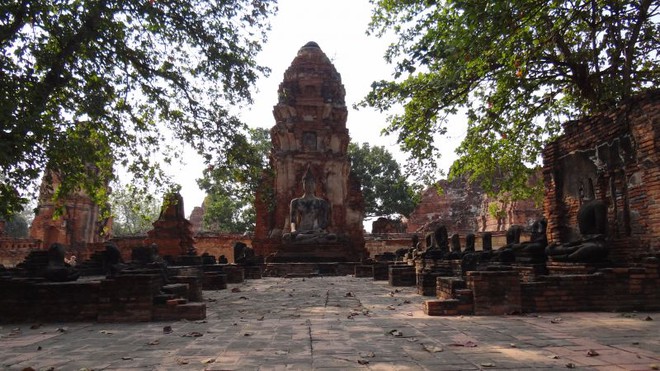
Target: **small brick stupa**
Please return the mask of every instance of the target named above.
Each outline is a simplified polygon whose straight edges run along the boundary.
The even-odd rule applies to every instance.
[[[159,255],[164,256],[177,257],[183,255],[194,254],[194,240],[192,230],[192,225],[185,217],[183,199],[179,193],[172,193],[165,196],[163,207],[159,217],[153,224],[154,229],[149,230],[147,239],[145,239],[145,245],[157,244]]]
[[[359,261],[366,256],[363,232],[364,203],[359,182],[351,172],[347,149],[350,137],[346,127],[347,113],[345,94],[340,75],[328,58],[315,42],[310,42],[302,47],[286,72],[278,90],[279,102],[273,109],[276,125],[270,130],[273,146],[270,160],[272,171],[265,174],[256,196],[256,209],[257,217],[253,245],[256,254],[269,258],[275,256],[280,261],[316,262],[321,261]],[[322,229],[332,238],[311,239],[307,242],[291,238],[291,201],[304,194],[302,181],[306,173],[315,178],[314,195],[326,201],[329,206],[327,225]]]

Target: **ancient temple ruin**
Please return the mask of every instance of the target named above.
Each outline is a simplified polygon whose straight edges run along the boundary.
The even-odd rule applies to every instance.
[[[427,188],[423,193],[420,203],[410,215],[407,222],[407,233],[424,233],[432,231],[439,225],[444,225],[454,232],[462,235],[479,232],[502,232],[514,225],[529,227],[536,220],[543,216],[542,206],[536,204],[532,198],[512,201],[508,200],[499,200],[490,196],[475,182],[469,182],[463,177],[458,177],[451,180],[440,180],[434,185]],[[498,213],[493,213],[492,206],[497,209]],[[443,192],[438,192],[437,185],[441,188]]]
[[[285,260],[304,261],[358,261],[365,256],[362,220],[364,207],[359,181],[352,175],[347,154],[349,135],[346,125],[347,111],[344,99],[345,94],[340,75],[328,58],[316,43],[310,42],[301,48],[286,72],[278,91],[279,100],[273,111],[276,123],[271,132],[273,146],[270,159],[272,171],[265,174],[256,198],[257,219],[253,245],[256,253],[267,257],[273,254]],[[291,237],[291,201],[303,195],[303,180],[306,176],[314,178],[313,195],[328,202],[327,228],[323,228],[329,237],[307,243]]]
[[[111,220],[102,216],[100,208],[91,198],[82,191],[78,191],[57,204],[53,200],[53,195],[61,181],[59,176],[56,172],[48,171],[42,181],[38,203],[38,210],[30,227],[30,238],[42,241],[42,247],[47,247],[54,243],[60,243],[71,247],[75,249],[84,247],[87,243],[98,243],[104,241],[108,236],[111,229]],[[57,218],[54,217],[59,206],[63,214]]]
[[[158,219],[153,224],[154,228],[147,233],[147,239],[143,242],[148,246],[154,244],[158,247],[159,254],[163,256],[168,256],[173,258],[182,255],[193,255],[195,254],[192,224],[185,218],[183,198],[179,193],[170,193],[165,196],[161,212]]]

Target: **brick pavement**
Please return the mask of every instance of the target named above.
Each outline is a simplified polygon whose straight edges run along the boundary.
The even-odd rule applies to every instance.
[[[0,325],[0,369],[19,370],[30,367],[36,370],[243,370],[339,370],[354,369],[377,370],[458,370],[503,369],[516,370],[577,368],[583,370],[651,370],[660,368],[660,313],[545,313],[540,315],[502,316],[428,317],[422,311],[423,297],[416,294],[413,287],[392,288],[386,282],[350,277],[268,278],[231,285],[228,290],[204,292],[208,307],[207,320],[127,324],[69,323]],[[165,326],[171,326],[171,333],[164,332]]]

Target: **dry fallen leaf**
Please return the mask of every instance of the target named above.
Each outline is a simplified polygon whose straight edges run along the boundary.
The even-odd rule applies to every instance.
[[[564,366],[567,368],[576,368],[576,365],[573,363],[568,363]]]
[[[396,337],[400,337],[404,335],[399,331],[395,329],[394,330],[390,330],[388,333],[388,334]]]
[[[190,332],[188,333],[180,336],[185,337],[199,337],[203,336],[203,334],[199,332]]]
[[[592,349],[591,349],[587,352],[587,356],[591,357],[598,356],[599,354],[598,352]]]
[[[559,323],[562,321],[562,318],[558,317],[555,318],[550,321],[550,322],[554,324]]]
[[[215,358],[209,358],[202,360],[201,363],[204,364],[208,364],[213,363],[215,362]]]
[[[147,343],[149,345],[157,345],[159,344],[159,340],[154,340]]]
[[[467,341],[463,343],[455,343],[449,344],[453,346],[466,347],[477,347],[477,344],[471,341]]]
[[[428,352],[433,353],[443,352],[444,350],[443,348],[435,345],[423,344],[422,343],[423,348]]]
[[[368,360],[360,359],[356,362],[358,362],[358,364],[365,365],[369,364],[369,361]]]
[[[185,365],[189,363],[189,361],[182,359],[176,359],[177,364],[181,365]]]
[[[495,364],[491,363],[481,363],[480,365],[483,367],[488,367],[486,368],[495,367]]]

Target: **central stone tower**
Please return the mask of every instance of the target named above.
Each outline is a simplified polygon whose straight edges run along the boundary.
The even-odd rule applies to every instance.
[[[271,261],[297,262],[358,261],[366,256],[363,232],[364,203],[359,182],[350,171],[350,162],[347,154],[349,135],[346,127],[347,111],[345,100],[345,92],[340,75],[328,58],[315,42],[310,42],[302,47],[286,72],[278,90],[278,104],[272,110],[277,124],[271,129],[272,149],[270,161],[271,169],[266,171],[256,197],[256,209],[257,217],[253,246],[256,253]],[[327,201],[327,222],[315,231],[301,232],[292,229],[292,207],[303,194],[320,199],[319,205],[326,205],[322,200]],[[304,179],[313,179],[311,190],[303,189]]]

